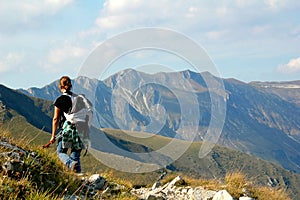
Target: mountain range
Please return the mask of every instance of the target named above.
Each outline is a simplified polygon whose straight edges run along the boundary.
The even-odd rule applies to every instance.
[[[224,127],[217,123],[222,129],[221,135],[212,134],[213,140],[218,142],[218,144],[244,152],[278,164],[289,170],[300,173],[300,111],[298,101],[300,86],[299,81],[279,83],[264,83],[256,82],[246,83],[233,79],[221,79],[206,72],[202,73],[197,73],[188,70],[180,72],[148,74],[131,69],[127,69],[119,72],[102,81],[85,77],[79,77],[74,80],[74,92],[85,94],[94,104],[95,109],[94,126],[100,128],[110,128],[137,131],[144,131],[168,137],[186,140],[203,141],[210,137],[208,131],[220,128],[216,127],[211,128],[212,124],[216,126],[213,122],[217,121],[220,113],[212,113],[214,107],[224,105]],[[42,88],[31,88],[20,91],[28,95],[53,101],[59,95],[58,86],[58,80]],[[218,105],[214,105],[212,98],[217,99],[217,103],[223,101]]]

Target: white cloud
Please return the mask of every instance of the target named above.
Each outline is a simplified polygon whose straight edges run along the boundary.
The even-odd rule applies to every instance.
[[[273,9],[278,9],[286,5],[287,0],[265,0],[266,5],[270,8]]]
[[[56,47],[56,48],[49,51],[46,60],[39,62],[39,65],[43,67],[44,70],[52,72],[58,72],[63,70],[70,69],[78,68],[85,58],[88,52],[87,49],[84,48],[78,45],[74,45],[67,41],[62,44],[62,46]]]
[[[214,40],[217,40],[225,37],[228,32],[227,30],[222,30],[220,31],[210,31],[206,33],[207,38]]]
[[[77,46],[72,46],[69,44],[65,44],[64,46],[50,51],[48,57],[48,61],[51,63],[55,64],[59,63],[68,59],[79,58],[85,55],[86,51],[84,48]]]
[[[27,66],[33,69],[40,69],[42,65],[45,70],[65,70],[64,66],[72,67],[80,65],[89,51],[97,44],[116,34],[136,28],[151,27],[160,27],[172,29],[187,35],[205,48],[212,57],[221,60],[223,63],[218,63],[219,66],[223,65],[224,60],[237,65],[243,65],[245,55],[252,55],[273,60],[272,69],[277,67],[274,60],[281,55],[294,55],[299,49],[300,33],[298,16],[300,5],[300,1],[294,0],[230,0],[226,1],[168,0],[157,1],[153,0],[105,0],[104,6],[99,7],[98,15],[94,12],[99,3],[88,3],[88,7],[76,2],[72,5],[75,0],[32,0],[28,1],[10,0],[0,0],[0,50],[7,52],[12,52],[22,49],[26,49],[26,58],[23,63],[13,64],[6,55],[0,57],[0,71],[10,70],[11,66]],[[278,68],[291,71],[292,62]],[[50,41],[63,41],[68,40],[72,41],[58,45]],[[61,14],[68,18],[63,20],[59,18]],[[14,35],[8,34],[12,32],[23,33]],[[253,60],[254,65],[261,60]],[[88,10],[89,6],[94,6],[92,10]],[[69,23],[74,18],[75,23]],[[81,18],[82,14],[86,16]]]
[[[293,59],[291,59],[287,64],[281,65],[279,66],[278,69],[279,72],[291,74],[292,73],[300,72],[300,57],[297,58]]]
[[[4,0],[0,0],[0,22],[1,26],[0,29],[0,33],[6,32],[8,33],[15,32],[19,29],[26,27],[35,26],[36,24],[43,23],[43,20],[41,20],[41,16],[46,16],[53,15],[59,11],[63,8],[72,3],[75,0],[36,0],[26,1],[12,0],[8,1]]]
[[[224,27],[228,26],[235,31],[232,35],[234,39],[239,32],[244,26],[258,26],[261,21],[266,20],[273,14],[273,10],[279,11],[281,9],[287,8],[288,6],[294,8],[298,6],[295,1],[287,0],[264,0],[266,1],[256,0],[251,1],[245,0],[235,0],[223,1],[216,3],[215,2],[187,0],[183,1],[165,0],[160,1],[134,0],[107,0],[104,4],[103,8],[100,10],[98,18],[95,21],[95,26],[88,30],[84,31],[84,35],[104,33],[108,33],[112,32],[114,34],[127,29],[136,28],[147,27],[151,26],[172,28],[176,30],[183,31],[189,30],[206,31],[211,28],[224,29]]]
[[[1,73],[5,72],[9,70],[9,66],[5,63],[2,61],[0,61],[0,73]]]
[[[165,0],[160,1],[136,0],[107,0],[103,7],[100,9],[98,17],[95,21],[95,25],[89,29],[81,32],[82,38],[91,38],[96,35],[105,37],[114,35],[126,31],[137,28],[150,27],[160,27],[173,29],[187,35],[203,45],[215,57],[227,57],[232,56],[249,55],[260,55],[260,57],[268,57],[282,54],[284,49],[291,52],[295,50],[297,39],[293,40],[290,33],[298,22],[295,16],[300,7],[300,1],[294,0],[283,0],[283,2],[276,0],[250,0],[206,1],[187,0],[183,1]],[[299,33],[294,31],[294,38],[298,37]]]
[[[18,53],[8,53],[7,55],[3,55],[2,59],[1,57],[0,60],[0,73],[1,73],[9,71],[17,71],[21,70],[20,65],[24,60],[24,54]]]
[[[291,6],[295,1],[296,0],[263,0],[265,1],[257,0],[250,0],[252,1],[246,0],[236,0],[236,2],[237,6],[241,8],[242,7],[250,7],[255,6],[257,8],[261,7],[265,7],[265,6],[270,9],[276,10],[277,9],[281,9],[287,6]]]
[[[0,8],[1,13],[7,14],[9,12],[17,11],[16,13],[12,13],[18,17],[20,16],[24,16],[29,18],[36,15],[42,14],[49,15],[53,14],[61,9],[66,6],[72,3],[75,0],[46,0],[42,1],[38,0],[25,1],[13,0],[8,1],[4,0],[1,0],[0,3],[1,7]]]
[[[256,34],[261,34],[269,31],[270,27],[270,25],[256,25],[258,26],[254,26],[252,30],[252,33],[258,35]]]
[[[197,2],[191,3],[195,1],[186,1],[184,2],[167,0],[163,0],[159,2],[155,1],[135,0],[121,0],[123,1],[115,0],[107,0],[100,12],[99,17],[95,21],[96,26],[85,32],[93,34],[94,33],[113,31],[116,32],[120,31],[124,31],[124,29],[141,27],[158,26],[162,26],[172,28],[176,25],[181,24],[183,20],[189,20],[194,19],[199,16],[202,11],[201,7],[199,6]]]
[[[199,12],[199,8],[194,6],[190,6],[185,14],[185,17],[189,19],[192,19],[196,17]]]

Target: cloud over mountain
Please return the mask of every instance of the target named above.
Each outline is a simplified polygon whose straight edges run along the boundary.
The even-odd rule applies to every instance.
[[[282,65],[281,64],[278,68],[278,72],[279,71],[283,73],[293,73],[300,72],[300,57],[292,59],[286,64]]]

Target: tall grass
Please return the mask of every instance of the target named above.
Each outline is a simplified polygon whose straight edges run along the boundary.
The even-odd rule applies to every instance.
[[[251,193],[252,193],[252,197],[259,200],[271,200],[269,199],[276,200],[289,200],[291,199],[288,194],[284,189],[272,189],[268,187],[253,187]]]
[[[225,179],[226,188],[227,190],[233,197],[238,199],[240,197],[245,196],[243,195],[249,196],[258,200],[290,200],[289,194],[283,189],[277,188],[273,188],[265,186],[258,186],[253,184],[247,179],[246,175],[240,172],[233,172],[231,173],[227,173]]]
[[[226,188],[229,193],[236,198],[243,196],[247,191],[247,190],[250,186],[247,181],[246,178],[245,174],[244,174],[240,172],[234,172],[232,173],[227,173],[225,177]]]
[[[77,189],[80,183],[72,173],[67,172],[62,163],[58,159],[56,153],[53,151],[50,152],[46,149],[44,149],[40,146],[29,146],[30,141],[23,139],[14,139],[9,136],[9,132],[6,130],[0,130],[0,135],[8,139],[8,142],[29,152],[27,155],[21,155],[23,162],[21,165],[19,173],[15,173],[8,177],[2,170],[0,173],[0,199],[55,199],[57,195],[62,195],[67,192],[71,193]],[[0,161],[0,167],[4,164],[5,160],[2,155]],[[1,152],[8,152],[12,149],[7,149],[1,148]]]

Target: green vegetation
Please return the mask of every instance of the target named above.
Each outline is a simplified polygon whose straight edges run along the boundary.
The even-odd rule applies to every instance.
[[[79,187],[80,182],[75,180],[73,174],[67,172],[59,161],[54,153],[50,153],[40,147],[28,145],[28,141],[24,140],[16,140],[9,137],[9,142],[14,145],[23,148],[30,152],[35,152],[35,155],[29,154],[25,155],[21,155],[22,159],[24,163],[19,166],[22,172],[14,173],[8,177],[3,170],[1,173],[0,184],[1,184],[0,195],[0,199],[17,199],[21,198],[30,199],[47,199],[54,199],[60,195],[64,194],[65,192],[72,193]],[[6,136],[10,135],[5,131],[1,130],[1,136]],[[6,160],[1,158],[0,165],[2,166]],[[10,151],[2,148],[0,152],[5,152]]]

